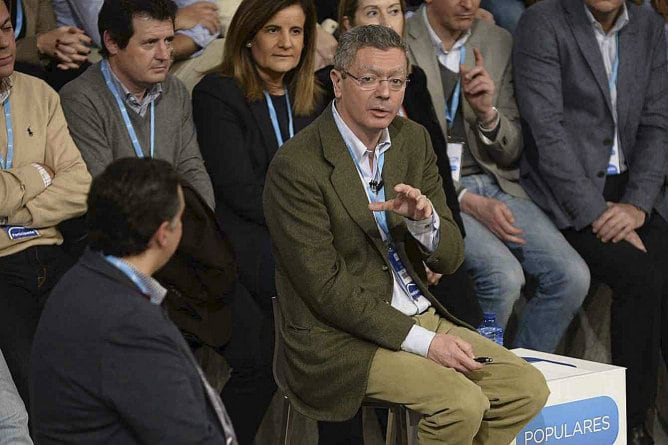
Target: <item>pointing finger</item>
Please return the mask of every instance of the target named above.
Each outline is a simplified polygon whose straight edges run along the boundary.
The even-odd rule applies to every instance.
[[[475,64],[475,66],[480,67],[484,66],[484,60],[482,55],[478,48],[474,48]]]

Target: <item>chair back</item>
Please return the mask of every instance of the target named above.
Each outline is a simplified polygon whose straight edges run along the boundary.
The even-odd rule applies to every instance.
[[[274,340],[273,369],[274,380],[280,390],[285,394],[287,386],[285,378],[284,363],[284,347],[282,334],[284,321],[279,299],[279,296],[272,296],[272,304],[274,320],[274,327],[275,331]]]

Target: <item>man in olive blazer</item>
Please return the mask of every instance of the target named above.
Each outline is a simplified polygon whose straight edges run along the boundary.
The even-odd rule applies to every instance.
[[[460,265],[464,242],[447,206],[428,132],[414,122],[395,116],[402,102],[407,63],[403,41],[393,30],[380,26],[361,26],[341,35],[332,74],[336,99],[316,121],[285,144],[269,166],[264,193],[265,214],[275,251],[277,289],[284,317],[282,337],[285,345],[286,377],[290,399],[297,410],[317,420],[341,421],[354,416],[365,396],[405,404],[425,416],[418,425],[421,444],[464,443],[508,443],[541,408],[548,392],[542,375],[508,351],[483,338],[450,315],[427,290],[423,261],[434,272],[449,273]],[[373,189],[365,186],[369,180],[366,158],[371,170],[381,169],[386,201],[369,204]],[[396,264],[388,258],[388,244],[397,251],[411,295],[403,291]],[[484,369],[473,360],[474,354],[493,357],[496,365]],[[375,220],[371,210],[385,210],[388,235]],[[422,233],[436,234],[426,245]],[[362,143],[368,154],[356,155]]]

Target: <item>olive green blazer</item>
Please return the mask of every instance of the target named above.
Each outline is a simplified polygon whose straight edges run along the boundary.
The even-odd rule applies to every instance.
[[[341,421],[354,416],[365,394],[371,361],[377,347],[398,350],[415,321],[391,306],[393,278],[385,246],[368,205],[367,196],[353,161],[337,128],[329,105],[319,118],[289,141],[278,151],[268,170],[264,192],[264,207],[267,224],[271,234],[276,262],[276,283],[284,318],[283,336],[287,366],[286,377],[291,401],[298,411],[317,420]],[[388,212],[388,225],[398,251],[409,272],[426,296],[442,315],[459,324],[463,324],[450,315],[427,290],[423,260],[434,272],[452,273],[463,262],[464,248],[463,240],[447,206],[430,139],[426,129],[411,121],[398,117],[389,126],[392,147],[386,152],[383,175],[387,200],[395,197],[394,186],[402,182],[419,188],[432,202],[440,218],[440,243],[431,256],[422,254],[417,242],[410,234],[402,217]]]

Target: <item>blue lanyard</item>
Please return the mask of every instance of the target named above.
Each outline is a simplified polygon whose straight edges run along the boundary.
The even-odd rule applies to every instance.
[[[13,130],[11,118],[11,113],[10,100],[8,97],[3,104],[4,110],[6,123],[7,137],[7,160],[2,159],[2,157],[0,154],[0,167],[3,169],[11,169],[13,165],[13,144],[14,146]]]
[[[136,270],[119,258],[108,254],[105,258],[106,260],[117,268],[127,276],[140,290],[144,294],[150,296],[151,294],[145,283],[141,279],[138,274]]]
[[[374,211],[373,215],[378,225],[382,229],[386,236],[387,241],[391,243],[391,236],[387,222],[386,211]],[[365,185],[365,189],[369,199],[372,203],[385,201],[385,195],[384,186],[379,189],[377,193],[373,193],[369,185],[364,181]],[[364,179],[364,175],[359,164],[362,160],[357,160],[353,151],[347,141],[345,143],[348,150],[361,177]],[[384,164],[384,152],[377,155],[377,171],[379,176],[382,177],[382,172]]]
[[[18,38],[22,30],[23,24],[23,11],[22,0],[17,0],[16,26],[14,28],[14,35],[15,39]]]
[[[112,80],[107,60],[103,60],[101,63],[101,69],[107,86],[116,100],[127,129],[129,135],[137,157],[141,158],[145,157],[133,126],[131,122],[126,108],[115,85]],[[155,114],[154,110],[155,106],[155,101],[151,101],[150,133],[150,158],[154,157],[154,140],[155,123],[154,118]]]
[[[616,83],[618,75],[619,63],[619,32],[616,32],[616,51],[615,58],[613,64],[611,77],[609,81],[609,88],[612,93],[613,88],[616,88]]]
[[[281,147],[284,143],[283,137],[280,128],[276,111],[269,93],[265,89],[264,93],[266,101],[269,111],[270,117],[279,147]],[[287,88],[285,88],[285,98],[286,102],[289,121],[289,138],[292,138],[294,135],[294,131],[293,118],[289,96]]]
[[[446,102],[446,119],[450,127],[452,127],[459,104],[460,99],[461,83],[461,74],[458,78],[455,88],[453,92],[452,97],[450,108],[448,108],[448,104]],[[466,50],[463,45],[460,49],[460,65],[464,64],[466,55]]]

